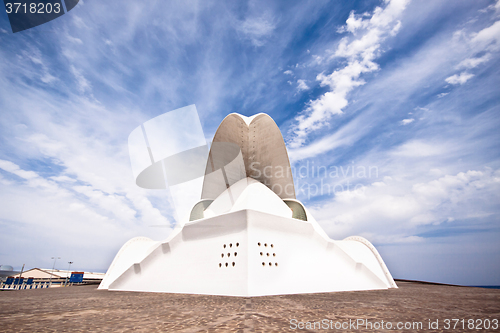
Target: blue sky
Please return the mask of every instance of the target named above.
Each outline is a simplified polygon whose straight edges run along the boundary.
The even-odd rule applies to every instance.
[[[174,223],[169,192],[145,190],[135,186],[128,155],[127,138],[131,131],[145,121],[170,110],[196,103],[207,141],[211,140],[220,121],[232,111],[248,116],[261,112],[269,113],[281,129],[293,164],[298,195],[333,240],[353,235],[364,236],[376,245],[394,277],[471,285],[500,285],[500,112],[500,3],[496,1],[277,1],[273,2],[147,1],[84,1],[64,16],[35,28],[12,35],[6,14],[0,15],[0,204],[0,263],[28,267],[52,267],[51,256],[63,257],[57,266],[64,269],[67,261],[74,261],[74,268],[105,271],[123,242],[140,235],[160,240],[168,235]],[[320,166],[329,172],[320,176],[312,172]]]

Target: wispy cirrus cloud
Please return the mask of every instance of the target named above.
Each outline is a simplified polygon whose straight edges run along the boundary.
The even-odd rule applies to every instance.
[[[471,51],[474,55],[463,60],[458,64],[457,68],[467,70],[458,74],[452,75],[444,80],[448,83],[454,85],[460,84],[461,85],[465,83],[475,75],[466,71],[475,68],[489,61],[494,56],[491,56],[500,50],[500,19],[491,25],[483,29],[476,33],[472,33],[468,35],[462,31],[458,31],[456,34],[461,36],[465,43],[470,47]]]
[[[372,13],[356,14],[352,11],[345,25],[340,28],[339,32],[349,31],[353,36],[343,38],[331,58],[343,58],[347,60],[346,66],[329,74],[320,73],[316,78],[322,86],[328,86],[330,90],[318,98],[309,102],[303,113],[296,118],[297,124],[293,130],[294,136],[289,145],[293,148],[299,147],[305,143],[308,133],[326,125],[331,116],[343,113],[343,109],[348,105],[347,95],[355,88],[366,83],[359,77],[363,74],[375,71],[380,67],[373,61],[379,56],[381,43],[386,37],[395,35],[402,24],[398,19],[409,1],[405,0],[394,0],[387,3],[385,7],[377,7]]]
[[[267,37],[271,35],[275,28],[274,18],[269,14],[264,14],[259,16],[253,17],[248,17],[238,26],[238,30],[242,32],[246,38],[250,39],[253,45],[258,47],[263,45]]]

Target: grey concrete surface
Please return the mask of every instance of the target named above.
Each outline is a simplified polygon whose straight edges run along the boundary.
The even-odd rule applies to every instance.
[[[249,298],[195,295],[99,291],[96,285],[36,290],[6,291],[0,292],[0,332],[298,332],[353,332],[389,331],[396,332],[433,331],[440,332],[499,332],[500,329],[469,329],[466,322],[472,318],[476,326],[479,319],[500,320],[500,290],[423,284],[411,282],[398,282],[399,289],[334,293],[272,296]],[[383,330],[362,326],[336,330],[314,329],[291,329],[293,318],[306,325],[326,319],[330,326],[360,319],[370,321],[372,325],[383,320],[385,325],[390,321],[394,326],[398,322],[423,322],[423,329]],[[465,319],[465,329],[461,328],[461,322],[454,328],[445,329],[444,319]],[[433,322],[439,319],[439,330],[428,329],[429,319]]]
[[[249,126],[239,115],[233,113],[227,116],[219,126],[213,138],[213,143],[233,143],[240,147],[246,172],[246,177],[251,177],[261,182],[267,186],[281,198],[296,198],[292,173],[285,143],[278,127],[272,118],[266,114],[259,114],[253,118]],[[214,188],[216,185],[211,177],[205,177],[202,195],[202,199],[215,199]],[[218,149],[215,144],[215,151],[211,150],[211,155],[218,156],[222,156],[226,149],[222,146]],[[223,161],[225,158],[218,157]]]

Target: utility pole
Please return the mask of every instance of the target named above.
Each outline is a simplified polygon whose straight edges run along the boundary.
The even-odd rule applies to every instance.
[[[19,277],[19,279],[21,279],[23,271],[24,271],[25,264],[23,264]]]
[[[51,287],[51,283],[52,277],[55,267],[56,261],[58,259],[62,259],[59,257],[51,257],[51,259],[54,259],[54,262],[52,270],[49,281],[49,287]]]
[[[21,289],[21,283],[22,275],[25,265],[26,264],[23,264],[19,277],[19,289]]]
[[[68,264],[69,264],[68,268],[68,272],[66,277],[65,286],[67,285],[68,280],[68,276],[70,273],[70,267],[73,262],[71,261],[69,261]]]

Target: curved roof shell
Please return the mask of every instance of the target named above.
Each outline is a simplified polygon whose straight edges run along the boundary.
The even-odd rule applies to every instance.
[[[225,184],[214,184],[210,175],[219,170],[214,166],[213,159],[224,154],[217,151],[217,143],[227,143],[237,145],[241,152],[242,166],[234,169],[244,169],[239,177],[243,178],[250,177],[264,184],[281,198],[296,198],[292,173],[284,140],[278,127],[271,117],[266,114],[260,113],[251,117],[246,117],[236,113],[232,113],[225,118],[217,129],[213,140],[205,175],[202,194],[202,199],[215,199],[215,196],[239,180],[226,177],[224,167],[220,180],[224,179]],[[224,165],[230,164],[228,160]],[[233,162],[232,165],[239,164]]]

